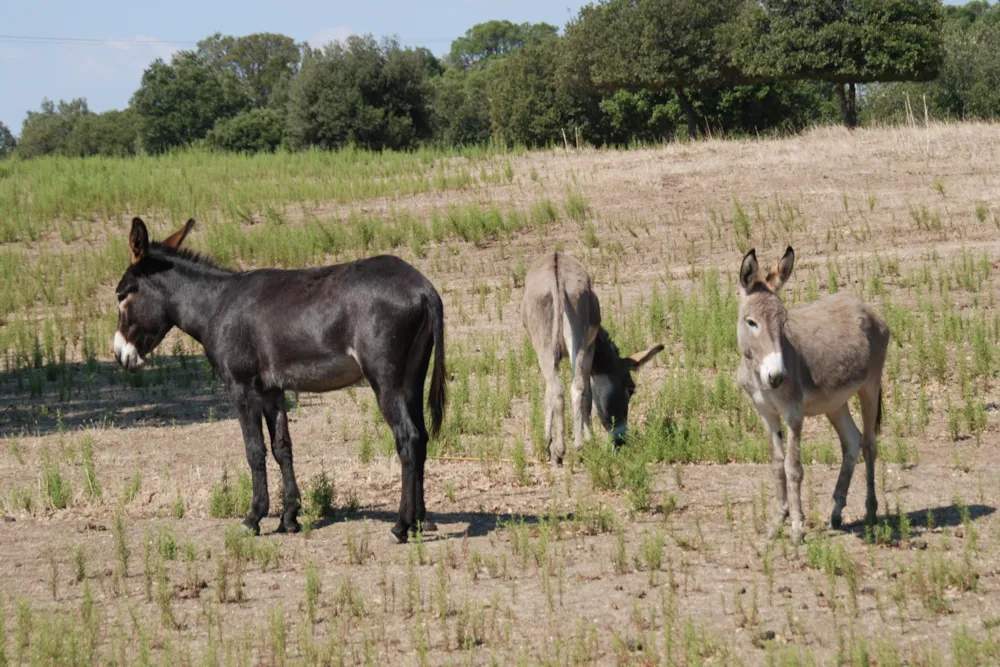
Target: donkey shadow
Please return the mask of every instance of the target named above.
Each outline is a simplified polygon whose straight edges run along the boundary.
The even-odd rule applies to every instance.
[[[926,531],[929,527],[942,528],[959,526],[963,524],[963,513],[957,504],[936,507],[906,513],[907,522],[911,528],[920,528]],[[973,522],[996,513],[995,507],[980,504],[971,504],[966,506],[968,513],[968,520]],[[842,526],[841,532],[854,535],[863,540],[867,538],[868,528],[864,518]],[[879,518],[878,525],[882,527],[887,521],[892,528],[894,540],[900,537],[899,522],[895,515],[883,515]],[[931,526],[927,525],[929,515]]]
[[[499,514],[480,512],[436,512],[428,510],[427,519],[437,525],[435,530],[424,532],[423,537],[425,542],[466,537],[484,537],[510,524],[523,523],[532,527],[540,523],[540,518],[536,515],[524,514]],[[362,509],[353,511],[337,510],[332,516],[324,517],[313,524],[312,529],[317,530],[336,524],[344,523],[355,524],[367,519],[374,524],[384,524],[386,532],[398,519],[398,512],[383,510],[369,510]],[[448,530],[456,524],[467,524],[468,528],[460,530]]]
[[[154,355],[147,366],[134,373],[126,373],[117,363],[102,361],[82,363],[47,364],[38,368],[24,368],[0,373],[0,438],[25,434],[40,436],[94,426],[114,425],[119,427],[188,425],[229,417],[232,410],[229,397],[215,380],[203,357],[199,355],[184,356]]]

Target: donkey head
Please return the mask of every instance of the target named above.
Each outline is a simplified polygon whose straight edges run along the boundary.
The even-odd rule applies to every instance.
[[[763,389],[773,390],[779,388],[787,378],[787,373],[782,344],[787,316],[787,311],[778,294],[791,274],[794,264],[794,250],[789,246],[782,258],[763,280],[759,277],[755,250],[750,250],[743,259],[739,276],[739,287],[740,301],[737,328],[738,343],[740,351],[758,377]]]
[[[159,248],[177,249],[195,223],[191,219],[177,232],[160,243],[151,243],[146,226],[137,216],[133,220],[129,240],[129,247],[131,263],[121,279],[116,289],[119,311],[118,326],[114,336],[114,353],[116,359],[125,370],[134,371],[142,365],[145,359],[157,346],[173,326],[167,314],[167,295],[153,278],[157,274],[171,267],[171,263],[153,252]]]
[[[644,365],[665,347],[661,344],[629,357],[620,357],[616,348],[602,327],[598,335],[591,376],[592,398],[599,418],[605,430],[611,433],[612,440],[616,446],[623,442],[626,434],[629,404],[635,390],[635,385],[631,373]]]

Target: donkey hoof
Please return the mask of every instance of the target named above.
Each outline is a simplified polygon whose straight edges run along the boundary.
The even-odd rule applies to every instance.
[[[404,528],[405,529],[400,529],[396,527],[392,527],[390,531],[394,543],[399,544],[404,544],[408,542],[408,531]]]
[[[420,531],[425,533],[428,532],[433,532],[438,530],[437,524],[435,522],[428,520],[419,522]],[[409,530],[410,533],[416,534],[417,530],[418,530],[417,526],[411,526]]]
[[[830,525],[831,529],[836,530],[841,530],[843,523],[841,515],[836,514],[831,516]]]
[[[790,537],[792,544],[797,545],[804,543],[805,534],[805,530],[803,526],[799,525],[800,526],[792,526]]]
[[[290,534],[299,533],[301,530],[301,525],[297,520],[293,519],[289,521],[282,519],[276,531],[277,533],[286,534]]]
[[[563,465],[563,458],[561,457],[552,457],[551,462],[554,465],[558,467],[562,467]]]
[[[240,524],[249,531],[255,536],[259,536],[260,533],[259,522],[252,521],[251,519],[246,519]]]

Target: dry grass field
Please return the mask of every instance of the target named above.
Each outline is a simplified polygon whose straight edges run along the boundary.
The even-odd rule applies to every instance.
[[[641,150],[390,156],[360,154],[241,157],[193,153],[156,159],[0,163],[0,540],[0,664],[520,664],[971,665],[1000,663],[1000,420],[998,416],[1000,239],[1000,125],[967,124],[866,130],[819,129],[790,139],[677,144]],[[400,547],[388,539],[399,496],[399,463],[368,387],[297,397],[290,413],[297,477],[305,493],[306,531],[277,536],[280,474],[269,461],[272,513],[255,539],[237,528],[249,501],[248,471],[238,424],[195,341],[173,331],[140,374],[126,374],[110,358],[117,311],[113,289],[126,265],[128,220],[138,213],[161,239],[192,215],[199,221],[187,242],[233,268],[317,265],[390,251],[413,263],[436,285],[445,303],[449,401],[445,425],[427,466],[427,505],[437,528]],[[736,386],[736,271],[750,246],[770,266],[791,243],[798,262],[784,297],[789,306],[847,290],[875,305],[892,327],[877,481],[880,523],[864,527],[864,465],[856,470],[842,532],[827,527],[841,455],[836,435],[825,419],[807,419],[804,435],[806,544],[764,538],[774,502],[767,444],[751,403]],[[628,445],[615,454],[602,436],[561,469],[543,463],[541,379],[519,313],[525,271],[537,255],[559,249],[579,257],[591,271],[609,330],[625,355],[663,341],[667,349],[637,374]]]

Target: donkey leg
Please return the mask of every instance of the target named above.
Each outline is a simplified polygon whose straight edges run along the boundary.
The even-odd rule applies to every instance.
[[[418,499],[418,474],[416,468],[420,438],[416,427],[410,419],[405,402],[399,389],[374,384],[379,406],[383,416],[393,433],[402,469],[402,479],[401,498],[397,522],[391,530],[392,536],[397,543],[407,543],[410,528],[416,526]]]
[[[414,392],[411,388],[411,396],[407,403],[407,410],[409,418],[416,430],[417,437],[414,443],[414,470],[416,490],[415,511],[415,519],[423,531],[432,531],[437,529],[435,523],[427,521],[424,494],[424,474],[429,436],[425,423],[423,408],[423,378],[427,372],[425,367],[424,374],[419,376],[415,382],[418,389]]]
[[[775,484],[775,490],[777,502],[773,519],[767,534],[768,539],[773,539],[789,514],[788,506],[787,485],[785,470],[785,455],[781,430],[781,421],[779,415],[767,413],[769,414],[760,414],[771,439],[771,452],[772,472]]]
[[[859,394],[862,412],[864,433],[861,441],[865,459],[867,488],[866,509],[866,522],[872,526],[877,521],[878,505],[875,487],[875,467],[878,451],[876,436],[880,419],[881,387],[880,382],[878,387],[863,387]]]
[[[796,544],[801,543],[805,537],[804,518],[801,499],[801,484],[803,477],[803,468],[801,462],[800,443],[803,418],[799,415],[790,415],[790,418],[786,419],[789,429],[788,447],[785,457],[785,475],[787,479],[789,496],[788,500],[791,519],[791,541]]]
[[[242,524],[255,534],[260,533],[259,524],[260,519],[267,515],[269,508],[269,498],[266,475],[266,452],[262,427],[262,398],[259,393],[248,388],[240,388],[234,392],[234,401],[245,444],[246,454],[252,477],[252,500],[250,510]]]
[[[539,350],[539,363],[546,386],[545,403],[545,438],[549,448],[550,460],[560,466],[565,454],[564,431],[564,397],[562,385],[558,372],[559,358],[543,350]]]
[[[592,397],[591,376],[594,353],[594,346],[591,344],[581,353],[579,365],[579,374],[582,380],[581,410],[583,425],[583,438],[584,442],[588,442],[592,440],[593,436],[592,429]]]
[[[569,358],[571,373],[570,393],[573,428],[574,447],[577,452],[582,451],[583,435],[582,395],[583,397],[582,377],[579,372],[578,365],[581,355],[579,347],[580,337],[572,330],[569,353]]]
[[[842,524],[842,510],[846,503],[849,490],[862,440],[861,436],[851,416],[848,404],[844,404],[838,410],[831,412],[827,416],[837,433],[841,443],[842,451],[842,466],[833,496],[834,502],[834,507],[831,517],[830,524],[833,529],[840,529]]]
[[[265,396],[264,409],[264,417],[267,424],[272,446],[272,453],[281,470],[284,494],[283,499],[283,510],[281,520],[277,529],[278,533],[296,533],[301,529],[297,519],[301,504],[301,496],[295,477],[293,466],[292,444],[289,432],[284,392],[273,392]]]

